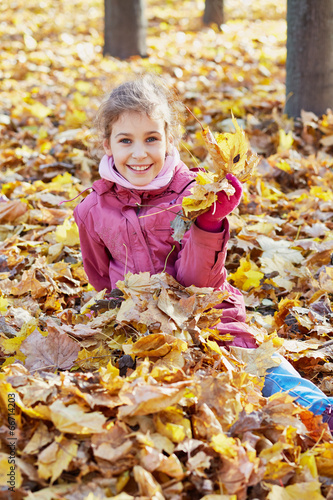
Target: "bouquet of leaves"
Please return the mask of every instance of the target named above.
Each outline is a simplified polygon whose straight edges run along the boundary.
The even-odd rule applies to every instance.
[[[208,210],[217,201],[217,193],[221,191],[225,191],[229,197],[234,194],[234,187],[230,184],[226,178],[226,174],[231,173],[235,176],[242,182],[248,181],[259,161],[258,155],[250,150],[249,145],[244,132],[239,126],[236,120],[232,114],[232,122],[235,128],[235,133],[224,133],[214,136],[208,127],[203,127],[199,121],[202,131],[202,135],[212,161],[202,170],[197,173],[195,185],[191,188],[191,195],[184,197],[182,203],[182,213],[171,223],[174,230],[173,236],[176,241],[180,241],[184,233],[197,217]],[[198,122],[196,117],[189,111]]]

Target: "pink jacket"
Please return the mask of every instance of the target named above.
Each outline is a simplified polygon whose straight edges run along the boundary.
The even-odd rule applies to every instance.
[[[230,333],[236,335],[240,342],[233,342],[244,347],[256,347],[245,323],[245,308],[242,294],[226,281],[226,270],[224,266],[229,235],[229,224],[225,218],[222,232],[214,233],[203,231],[193,224],[180,243],[173,240],[170,223],[181,208],[182,198],[190,193],[190,189],[195,174],[189,170],[184,163],[180,162],[175,169],[175,173],[170,183],[162,188],[154,191],[129,190],[103,178],[93,183],[93,191],[74,209],[74,217],[79,229],[83,264],[90,282],[98,291],[105,288],[109,291],[116,286],[117,280],[123,280],[126,272],[138,273],[148,271],[152,274],[159,273],[164,270],[184,286],[213,287],[229,291],[230,297],[219,306],[225,310],[218,326],[222,333]]]

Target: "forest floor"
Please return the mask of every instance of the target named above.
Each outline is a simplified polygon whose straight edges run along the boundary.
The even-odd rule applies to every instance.
[[[295,122],[285,116],[286,2],[226,0],[226,20],[222,28],[202,26],[203,1],[148,0],[148,57],[123,61],[103,56],[103,1],[91,0],[56,1],[34,0],[2,0],[0,28],[0,163],[1,167],[0,232],[0,498],[39,500],[94,500],[102,498],[176,500],[308,499],[333,498],[333,442],[326,423],[294,403],[292,397],[282,393],[267,399],[261,396],[264,372],[271,364],[271,354],[278,350],[302,373],[331,397],[333,393],[333,353],[327,343],[333,335],[333,159],[333,115],[330,109],[322,118],[307,111]],[[130,274],[119,285],[126,297],[120,309],[103,309],[103,293],[97,294],[89,284],[82,266],[78,234],[71,212],[81,198],[59,205],[89,187],[98,175],[97,144],[92,120],[105,93],[124,79],[148,71],[160,73],[200,121],[216,132],[230,132],[232,111],[261,161],[252,177],[245,185],[241,206],[230,217],[231,235],[226,265],[231,283],[244,292],[249,322],[260,346],[254,353],[220,348],[214,340],[214,313],[205,314],[206,305],[220,302],[214,291],[184,289],[164,275]],[[207,152],[197,123],[190,114],[185,117],[181,157],[189,167],[205,166]],[[194,316],[202,331],[199,340],[186,333]],[[178,302],[192,304],[194,294],[197,305],[185,314]]]

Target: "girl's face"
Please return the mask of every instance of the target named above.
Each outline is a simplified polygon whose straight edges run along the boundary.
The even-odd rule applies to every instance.
[[[113,124],[111,134],[109,139],[105,139],[103,143],[104,149],[107,155],[113,155],[116,168],[121,175],[134,185],[143,187],[151,182],[158,174],[164,165],[167,149],[171,142],[167,140],[165,129],[165,123],[163,119],[151,119],[147,114],[130,111],[122,113],[118,120]]]

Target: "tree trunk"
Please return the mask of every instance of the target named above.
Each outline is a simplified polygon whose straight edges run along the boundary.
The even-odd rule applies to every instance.
[[[318,115],[325,113],[327,109],[333,106],[333,0],[287,0],[287,29],[286,100],[285,113],[291,117],[299,117],[302,109],[313,112]]]
[[[211,25],[209,24],[215,23],[219,26],[223,25],[224,20],[223,3],[224,0],[205,0],[205,7],[203,19],[203,23],[206,25]]]
[[[134,55],[146,56],[146,24],[144,12],[144,0],[104,0],[105,10],[105,23],[104,34],[105,38],[103,55],[107,54],[121,59],[125,59]]]

